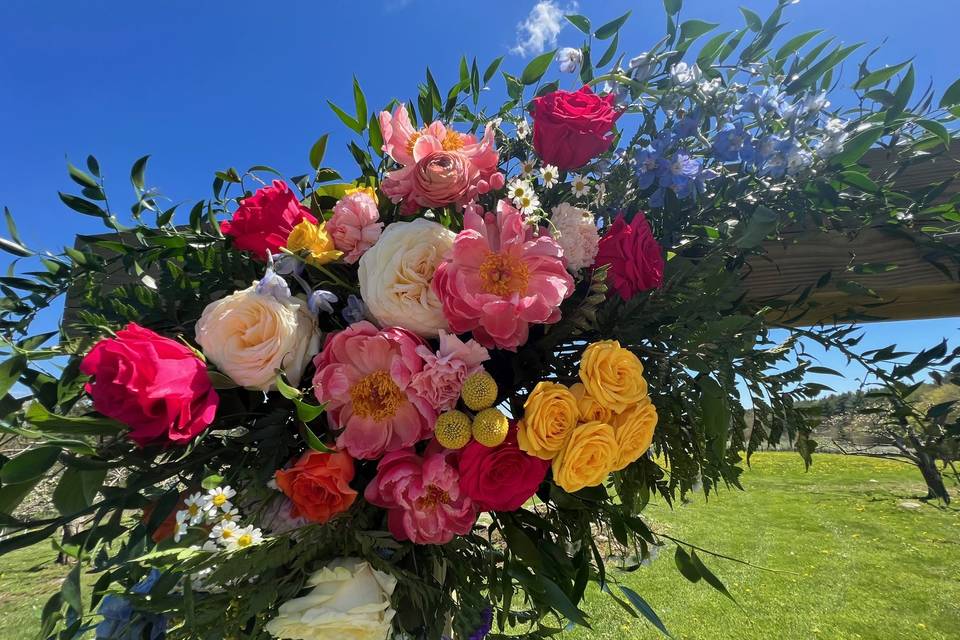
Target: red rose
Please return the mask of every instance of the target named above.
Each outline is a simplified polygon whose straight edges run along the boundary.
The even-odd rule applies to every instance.
[[[346,511],[355,501],[357,494],[349,485],[354,476],[354,463],[352,458],[344,452],[326,453],[308,450],[290,469],[276,471],[275,478],[278,487],[293,503],[290,514],[293,518],[304,517],[313,522],[324,523],[328,521],[335,515]]]
[[[533,144],[537,153],[542,160],[563,170],[578,169],[609,148],[615,136],[611,133],[614,123],[621,116],[614,108],[614,95],[608,94],[603,97],[596,95],[589,87],[585,86],[576,92],[559,90],[534,99],[532,116],[534,121]]]
[[[624,300],[628,300],[639,292],[659,288],[663,282],[664,260],[661,248],[654,237],[647,221],[642,212],[638,212],[630,223],[626,223],[623,214],[619,214],[613,223],[600,240],[594,268],[609,264],[607,275],[607,283]]]
[[[221,231],[232,238],[234,246],[238,249],[251,252],[254,258],[261,261],[266,261],[267,251],[277,255],[286,246],[289,235],[295,226],[305,219],[316,225],[317,219],[297,199],[286,183],[280,180],[274,180],[271,186],[261,188],[251,196],[243,200],[230,221],[221,222]]]
[[[535,492],[544,479],[550,466],[550,461],[530,456],[518,447],[515,424],[503,443],[495,447],[487,447],[475,441],[470,442],[461,452],[459,458],[460,487],[472,500],[480,511],[514,511],[520,508]]]
[[[154,442],[186,444],[205,429],[213,420],[218,404],[218,396],[208,377],[205,364],[189,348],[178,342],[161,336],[134,323],[130,323],[113,338],[100,340],[81,362],[80,371],[94,379],[85,386],[97,411],[130,426],[129,437],[141,446]]]

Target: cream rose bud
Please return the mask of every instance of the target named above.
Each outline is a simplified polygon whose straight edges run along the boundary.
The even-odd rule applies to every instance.
[[[257,293],[255,284],[249,288],[239,291],[208,305],[196,325],[196,340],[209,360],[238,384],[245,387],[267,391],[275,388],[277,370],[283,370],[291,383],[297,386],[310,359],[319,351],[320,335],[315,318],[309,311],[306,301],[281,293]]]
[[[398,326],[425,337],[436,337],[441,329],[446,330],[448,326],[439,300],[431,287],[431,281],[438,266],[452,249],[455,233],[437,223],[421,218],[408,222],[397,222],[387,226],[377,243],[360,258],[358,276],[361,296],[373,316],[381,326]]]
[[[354,558],[345,558],[334,561],[311,576],[307,584],[316,588],[303,596],[289,601],[280,606],[277,616],[266,624],[266,630],[276,638],[298,640],[385,640],[391,629],[391,622],[396,612],[389,605],[397,581],[394,577],[372,568],[368,562]]]

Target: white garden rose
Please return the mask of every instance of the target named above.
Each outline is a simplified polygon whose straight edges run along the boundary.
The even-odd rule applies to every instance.
[[[372,568],[368,562],[354,558],[343,558],[335,561],[315,573],[307,583],[315,589],[305,595],[287,602],[280,606],[277,617],[266,624],[266,630],[276,638],[296,640],[386,640],[395,612],[390,606],[390,599],[397,582],[395,577]]]
[[[306,302],[282,291],[258,293],[255,284],[249,288],[239,291],[208,305],[196,325],[196,340],[209,360],[241,386],[265,391],[274,389],[277,370],[283,369],[290,383],[297,386],[311,357],[319,351],[320,336],[315,317],[310,313]]]
[[[550,219],[552,234],[561,248],[569,270],[575,274],[581,269],[591,266],[594,262],[598,252],[599,234],[594,215],[588,211],[566,203],[562,203],[553,208]]]
[[[425,337],[437,337],[439,330],[448,328],[439,299],[431,288],[431,281],[438,266],[452,249],[455,233],[437,223],[420,218],[410,222],[397,222],[387,226],[380,238],[360,259],[358,277],[361,295],[370,312],[381,326],[399,326]]]

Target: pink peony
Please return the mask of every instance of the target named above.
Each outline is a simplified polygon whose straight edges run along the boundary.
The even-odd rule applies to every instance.
[[[349,264],[356,263],[359,259],[379,238],[384,225],[379,220],[379,212],[376,203],[369,193],[362,191],[357,191],[343,197],[335,204],[332,217],[326,222],[325,228],[332,238],[336,249],[344,253],[343,260]]]
[[[378,330],[371,322],[361,321],[351,325],[346,329],[328,336],[322,351],[314,359],[316,370],[313,380],[314,391],[318,400],[327,404],[328,421],[333,428],[343,430],[336,440],[337,446],[357,459],[377,459],[387,452],[410,446],[431,435],[437,414],[433,407],[410,386],[413,376],[422,370],[425,361],[416,351],[424,342],[409,331],[394,327]]]
[[[410,540],[417,544],[447,544],[456,535],[464,535],[470,532],[477,515],[472,500],[460,491],[459,474],[453,464],[455,453],[429,446],[422,458],[412,448],[388,453],[379,463],[376,477],[366,488],[364,496],[369,503],[388,510],[388,527],[397,540]]]
[[[405,106],[399,105],[392,115],[386,111],[380,113],[380,124],[384,140],[383,150],[402,167],[387,174],[382,184],[382,191],[395,203],[403,203],[402,210],[403,214],[414,214],[419,207],[440,207],[453,204],[463,207],[479,195],[504,187],[504,175],[498,171],[499,158],[495,146],[494,127],[488,124],[483,137],[479,140],[472,134],[462,134],[448,128],[440,122],[434,122],[418,131],[413,128]]]
[[[433,352],[428,346],[417,346],[417,352],[425,361],[423,369],[412,377],[411,387],[422,397],[427,399],[436,410],[441,411],[451,410],[456,404],[465,379],[482,368],[481,363],[489,359],[489,351],[474,340],[462,341],[455,335],[439,330],[439,351]]]
[[[457,235],[451,256],[438,267],[432,284],[443,306],[443,310],[452,331],[459,333],[470,331],[479,343],[489,348],[495,347],[514,350],[528,340],[529,324],[552,324],[560,319],[559,304],[573,293],[574,282],[565,265],[559,245],[550,235],[534,235],[533,228],[525,223],[522,215],[507,200],[500,200],[496,216],[489,212],[482,216],[477,211],[480,207],[468,207],[464,217],[464,230]]]

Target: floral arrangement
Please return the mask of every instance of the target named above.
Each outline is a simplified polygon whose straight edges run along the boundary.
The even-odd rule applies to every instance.
[[[727,591],[690,544],[651,530],[640,514],[652,493],[671,500],[691,490],[739,484],[741,455],[787,432],[808,462],[814,447],[800,400],[817,395],[820,385],[802,380],[814,368],[793,339],[778,347],[769,342],[770,311],[804,303],[801,299],[752,308],[740,291],[743,266],[779,228],[792,224],[864,224],[890,209],[885,190],[856,163],[870,146],[887,139],[907,163],[933,153],[960,101],[953,87],[936,113],[911,113],[912,66],[896,90],[874,89],[865,95],[881,106],[831,112],[825,91],[850,48],[802,50],[816,32],[771,49],[786,1],[765,21],[746,9],[747,26],[715,36],[692,58],[692,45],[717,25],[677,18],[678,2],[668,2],[669,34],[649,51],[629,59],[617,53],[617,34],[627,15],[594,30],[583,15],[567,18],[587,39],[583,47],[541,54],[516,76],[504,71],[507,101],[494,109],[480,106],[482,92],[500,68],[461,60],[459,81],[444,95],[429,72],[415,104],[397,101],[371,115],[357,83],[355,113],[333,109],[361,141],[349,142],[358,177],[348,180],[323,164],[327,135],[312,146],[310,174],[285,179],[267,166],[217,172],[213,198],[196,204],[185,219],[145,182],[146,158],[133,165],[133,227],[124,225],[109,208],[97,160],[69,169],[83,196],[60,195],[69,208],[103,219],[109,235],[82,237],[77,247],[39,257],[47,271],[0,279],[4,297],[0,324],[10,356],[1,366],[5,394],[18,383],[30,393],[5,395],[2,431],[32,445],[0,467],[0,513],[12,533],[0,542],[1,553],[51,537],[64,522],[82,521],[81,530],[54,544],[79,560],[43,613],[43,637],[73,638],[93,628],[103,638],[481,638],[496,629],[533,638],[555,635],[567,622],[590,624],[579,605],[592,582],[634,616],[667,630],[640,594],[618,583],[609,555],[634,568],[671,542],[682,574]],[[15,507],[42,477],[58,475],[54,519],[23,518]],[[64,293],[69,303],[58,345],[27,333],[36,314]],[[858,90],[890,82],[896,70],[860,71]],[[820,340],[849,349],[846,329],[822,328]],[[739,378],[755,409],[746,441]],[[11,223],[10,254],[30,258]],[[542,80],[556,58],[566,85]],[[956,205],[935,211],[945,225],[956,220]],[[81,587],[80,571],[99,574],[92,591]]]

